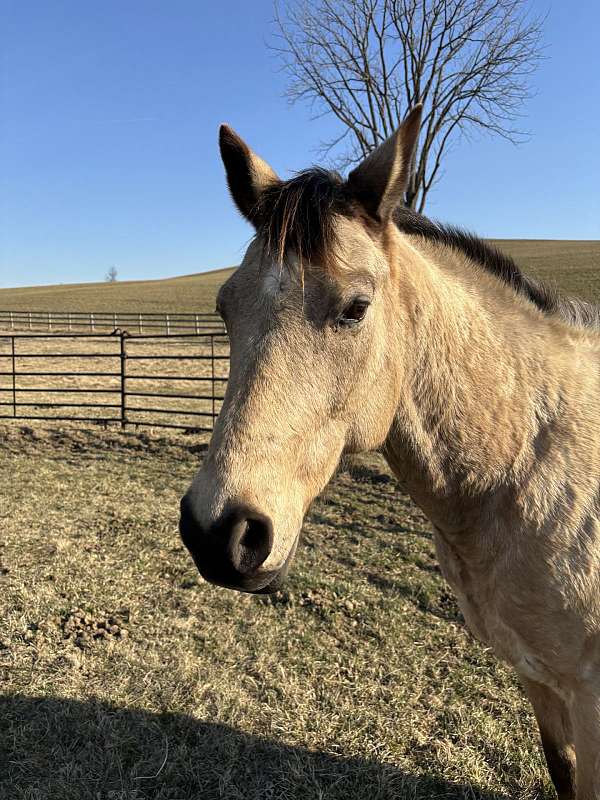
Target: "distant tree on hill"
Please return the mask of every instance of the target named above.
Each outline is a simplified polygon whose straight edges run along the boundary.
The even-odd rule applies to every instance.
[[[108,271],[105,276],[105,281],[110,283],[117,282],[118,278],[118,273],[116,267],[113,265]]]

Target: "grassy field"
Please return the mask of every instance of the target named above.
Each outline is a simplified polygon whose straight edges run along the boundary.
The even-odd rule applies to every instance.
[[[31,287],[15,289],[0,289],[0,308],[9,310],[92,311],[122,311],[151,312],[156,311],[191,312],[214,311],[214,302],[217,290],[233,269],[224,269],[170,279],[146,281],[126,281]]]
[[[600,241],[534,240],[492,240],[495,245],[512,256],[524,270],[559,288],[566,293],[577,295],[592,301],[600,301]]]
[[[171,311],[190,312],[213,311],[216,291],[232,270],[218,270],[199,274],[164,280],[64,285],[18,289],[0,289],[0,309],[14,310],[129,311]],[[600,301],[600,241],[498,240],[492,240],[496,245],[514,257],[524,270],[529,271],[569,292]]]
[[[199,578],[177,535],[178,504],[207,446],[201,437],[3,424],[0,435],[0,800],[430,800],[548,800],[552,798],[533,717],[512,673],[469,636],[436,564],[428,522],[401,492],[378,455],[363,456],[341,470],[309,514],[288,588],[269,599],[243,595],[209,586]],[[224,272],[156,282],[0,291],[0,307],[142,310],[210,308]],[[587,297],[598,298],[599,243],[513,242],[503,244],[533,271]]]
[[[534,721],[512,675],[467,634],[454,601],[438,572],[427,522],[400,491],[378,456],[364,456],[340,472],[310,512],[288,589],[270,598],[243,595],[209,586],[199,578],[177,535],[177,503],[202,457],[203,445],[176,437],[158,438],[113,432],[6,428],[0,430],[0,621],[0,799],[5,800],[316,800],[535,799],[552,797],[538,745]]]

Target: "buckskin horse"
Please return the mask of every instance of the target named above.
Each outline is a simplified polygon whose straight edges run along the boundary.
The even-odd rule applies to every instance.
[[[202,575],[213,583],[247,592],[272,592],[280,586],[293,559],[306,509],[331,478],[342,454],[380,448],[400,482],[432,522],[441,571],[454,590],[469,629],[515,667],[534,708],[550,773],[561,800],[600,799],[600,313],[592,304],[561,297],[522,273],[513,261],[477,237],[431,221],[402,206],[420,125],[421,109],[416,106],[398,130],[344,179],[335,173],[313,168],[284,181],[227,126],[220,128],[220,148],[233,201],[257,231],[240,266],[219,291],[217,307],[226,323],[231,343],[231,370],[226,395],[204,462],[182,501],[180,531]]]

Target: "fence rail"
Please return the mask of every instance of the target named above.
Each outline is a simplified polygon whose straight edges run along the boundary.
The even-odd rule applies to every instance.
[[[229,345],[227,337],[221,333],[199,333],[162,335],[154,334],[133,335],[116,328],[112,333],[16,334],[0,334],[0,419],[74,421],[108,424],[161,427],[198,431],[211,431],[222,402],[229,367]]]
[[[159,331],[165,335],[175,335],[183,333],[225,333],[224,324],[219,315],[213,312],[184,313],[158,312],[100,312],[5,310],[0,310],[0,330],[32,330],[90,332],[119,329],[140,334]]]

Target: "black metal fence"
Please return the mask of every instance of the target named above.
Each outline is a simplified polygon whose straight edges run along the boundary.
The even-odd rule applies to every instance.
[[[124,312],[31,311],[27,310],[0,310],[0,330],[32,330],[88,332],[93,333],[97,331],[120,329],[140,334],[147,333],[160,333],[166,335],[177,335],[183,333],[225,333],[224,324],[219,315],[213,312],[199,313],[142,312],[136,313]]]
[[[0,334],[0,419],[91,422],[105,425],[166,427],[192,431],[211,431],[222,402],[229,366],[229,345],[227,337],[220,333],[161,335],[152,334],[136,335],[117,329],[109,334]]]

